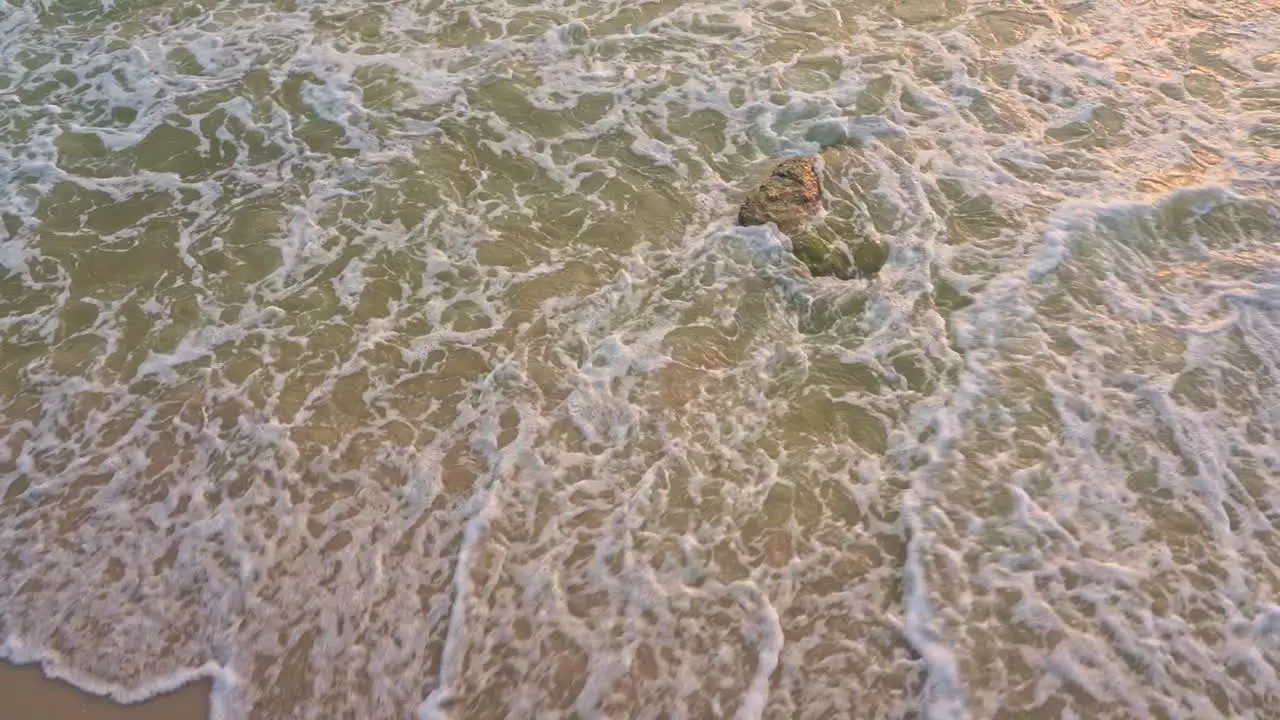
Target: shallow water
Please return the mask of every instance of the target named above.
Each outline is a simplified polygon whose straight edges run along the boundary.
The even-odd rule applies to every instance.
[[[311,2],[4,2],[0,11],[0,635],[5,658],[45,661],[50,672],[126,701],[209,675],[216,717],[1264,718],[1280,699],[1280,11],[1272,2],[903,0],[887,2]],[[878,277],[847,282],[802,277],[772,229],[732,227],[738,200],[780,157],[844,144],[827,182],[829,231],[877,236],[893,249]]]

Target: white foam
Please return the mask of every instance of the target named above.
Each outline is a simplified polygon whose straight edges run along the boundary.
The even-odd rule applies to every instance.
[[[460,681],[465,656],[468,650],[467,615],[472,589],[470,578],[479,544],[483,542],[493,519],[500,511],[494,492],[496,488],[490,487],[479,492],[471,503],[475,508],[467,522],[453,577],[453,602],[436,684],[418,709],[417,716],[422,720],[439,720],[450,717],[444,707],[453,697],[456,687]]]
[[[766,707],[770,679],[777,667],[784,642],[783,630],[776,609],[754,584],[738,583],[734,589],[752,596],[755,602],[760,605],[757,633],[758,654],[755,673],[735,715],[735,720],[750,720],[762,717]]]

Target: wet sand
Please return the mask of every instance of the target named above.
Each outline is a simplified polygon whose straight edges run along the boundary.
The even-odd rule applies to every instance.
[[[0,662],[0,717],[18,720],[62,720],[67,717],[82,720],[206,720],[209,716],[210,681],[198,681],[177,690],[138,704],[122,705],[105,698],[84,692],[67,683],[46,678],[38,665],[17,666]]]

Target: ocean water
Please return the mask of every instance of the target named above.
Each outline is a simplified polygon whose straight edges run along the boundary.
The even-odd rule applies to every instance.
[[[210,676],[216,718],[815,718],[1276,718],[1280,712],[1280,6],[1271,0],[604,0],[0,0],[0,654],[126,702]],[[804,277],[773,228],[734,228],[737,202],[781,158],[832,146],[825,222],[831,231],[876,237],[892,249],[880,275],[848,282]]]

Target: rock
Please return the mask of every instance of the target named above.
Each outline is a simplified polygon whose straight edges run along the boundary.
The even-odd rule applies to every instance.
[[[745,200],[739,212],[738,223],[745,226],[762,225],[773,223],[784,233],[789,235],[796,232],[822,208],[822,194],[817,156],[807,156],[785,159],[759,187]]]
[[[853,243],[840,239],[829,237],[829,233],[810,232],[798,233],[792,240],[792,252],[808,269],[813,276],[820,277],[825,276],[846,279],[875,276],[888,259],[888,248],[878,241],[869,240]]]
[[[793,255],[806,266],[812,275],[849,279],[874,275],[886,263],[888,249],[879,242],[846,236],[857,233],[833,232],[833,227],[811,227],[809,222],[823,210],[822,167],[821,155],[785,159],[758,188],[746,198],[740,209],[738,223],[744,226],[775,224],[779,230],[791,238]]]
[[[888,247],[882,243],[875,240],[864,240],[853,247],[853,260],[854,266],[859,274],[867,277],[877,274],[887,261],[889,253]]]
[[[792,252],[809,270],[813,276],[828,276],[843,279],[851,279],[857,276],[854,260],[842,242],[828,238],[817,232],[805,232],[792,237]]]

